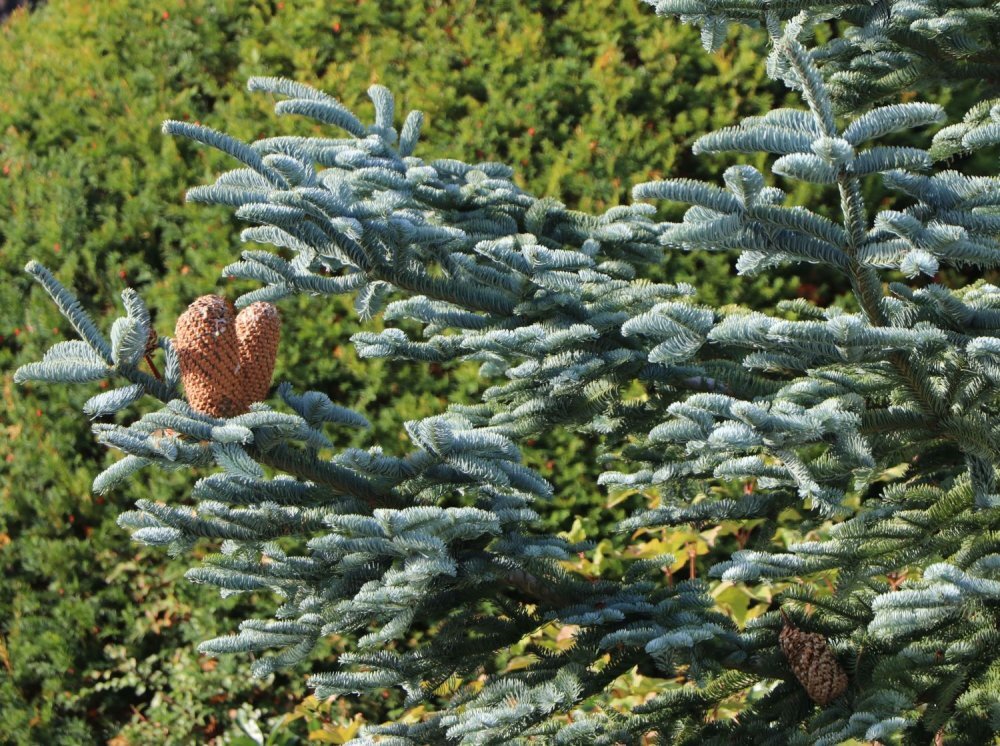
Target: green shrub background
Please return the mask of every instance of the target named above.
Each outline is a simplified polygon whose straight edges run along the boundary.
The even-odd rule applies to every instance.
[[[205,659],[194,650],[198,641],[233,630],[238,617],[268,614],[273,598],[250,596],[225,600],[182,579],[189,562],[133,545],[114,521],[138,497],[184,503],[194,478],[185,474],[143,473],[105,499],[91,495],[90,480],[116,456],[96,447],[79,408],[85,396],[51,387],[13,387],[12,371],[70,332],[39,288],[31,288],[21,268],[30,257],[43,261],[98,315],[109,318],[125,285],[141,289],[161,333],[170,334],[178,313],[199,294],[234,291],[218,275],[240,252],[238,225],[225,210],[183,205],[183,192],[230,165],[220,155],[159,134],[166,117],[199,121],[242,137],[319,131],[302,120],[274,117],[269,98],[244,92],[249,75],[283,75],[321,87],[368,117],[367,86],[378,81],[397,93],[397,111],[419,108],[428,115],[418,156],[510,162],[524,187],[596,213],[625,201],[633,184],[663,175],[715,178],[731,160],[694,159],[689,148],[698,135],[769,109],[785,94],[763,76],[760,38],[745,34],[712,56],[702,51],[695,31],[665,22],[636,0],[440,1],[309,0],[278,2],[219,0],[52,0],[31,14],[19,10],[0,31],[0,463],[0,744],[246,742],[235,720],[259,721],[274,743],[346,740],[362,716],[378,719],[399,715],[394,696],[378,702],[301,703],[307,693],[301,669],[266,682],[252,681],[245,658]],[[466,399],[481,388],[474,366],[449,369],[358,360],[347,340],[360,327],[348,298],[329,303],[299,299],[282,303],[284,328],[276,378],[321,390],[368,415],[374,427],[349,443],[398,451],[409,446],[400,423]],[[609,535],[619,513],[593,485],[598,466],[592,442],[554,432],[531,446],[525,457],[556,484],[556,499],[545,517],[553,528],[591,537]],[[704,302],[758,304],[776,295],[794,295],[795,279],[732,282],[731,257],[671,256],[655,272],[665,280],[694,282]],[[683,558],[687,538],[667,542]]]

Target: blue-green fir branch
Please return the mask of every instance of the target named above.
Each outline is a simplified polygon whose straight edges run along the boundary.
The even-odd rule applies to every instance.
[[[82,339],[57,343],[48,350],[41,361],[21,366],[15,373],[15,382],[38,381],[61,383],[85,383],[122,377],[132,384],[91,398],[84,411],[93,417],[110,415],[135,402],[145,394],[149,394],[165,402],[177,396],[177,377],[172,377],[171,350],[167,350],[168,376],[164,381],[139,369],[148,343],[150,325],[149,312],[136,292],[127,288],[122,294],[127,316],[116,320],[112,326],[110,343],[100,332],[93,320],[70,291],[60,284],[46,268],[37,262],[30,262],[26,269],[46,290]]]
[[[79,335],[103,361],[110,364],[113,360],[110,343],[98,330],[90,317],[84,310],[77,299],[39,262],[31,261],[24,268],[46,291],[52,298],[59,310],[70,322]]]
[[[714,50],[726,37],[726,30],[731,23],[755,27],[763,24],[776,47],[786,37],[810,44],[812,58],[818,63],[839,108],[857,111],[911,89],[951,83],[988,81],[987,90],[997,91],[998,62],[990,52],[1000,24],[994,8],[958,2],[934,3],[924,0],[908,3],[871,4],[854,0],[833,0],[829,2],[804,2],[793,0],[764,4],[750,0],[725,0],[709,3],[698,0],[646,0],[660,15],[680,17],[681,21],[701,25],[703,45]],[[768,58],[768,72],[772,77],[788,79],[787,65],[777,51]],[[832,17],[845,20],[836,33],[823,35],[824,41],[818,42],[813,29],[818,25],[826,25]]]

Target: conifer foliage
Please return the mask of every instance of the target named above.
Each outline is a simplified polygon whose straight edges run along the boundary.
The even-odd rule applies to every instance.
[[[251,308],[296,294],[354,294],[358,313],[404,324],[353,338],[361,355],[438,363],[474,359],[493,383],[481,400],[406,425],[413,450],[398,458],[377,448],[334,450],[329,429],[365,427],[365,419],[319,392],[279,385],[276,398],[229,411],[207,411],[182,397],[180,339],[157,338],[163,377],[145,372],[150,314],[135,292],[122,295],[126,313],[105,337],[71,294],[36,262],[28,267],[81,335],[19,371],[18,379],[82,383],[111,378],[122,384],[87,401],[87,414],[105,418],[149,395],[163,404],[127,424],[95,423],[97,439],[127,454],[94,481],[105,492],[142,468],[214,470],[194,486],[195,509],[140,501],[119,520],[138,540],[182,552],[204,537],[221,547],[187,575],[229,593],[270,589],[282,600],[273,620],[243,620],[238,633],[202,644],[210,654],[266,652],[251,666],[257,675],[302,662],[323,635],[353,635],[353,649],[310,679],[320,696],[399,687],[428,713],[422,720],[368,726],[355,743],[632,743],[653,732],[665,743],[987,742],[1000,728],[1000,501],[996,387],[1000,382],[1000,288],[982,281],[954,290],[934,281],[941,266],[991,268],[1000,265],[1000,179],[940,167],[938,160],[1000,142],[1000,101],[985,100],[922,148],[880,144],[891,133],[943,124],[944,112],[935,103],[883,102],[923,76],[995,80],[996,10],[988,5],[908,2],[821,6],[660,0],[656,10],[702,24],[706,46],[719,45],[728,21],[763,22],[774,40],[768,69],[802,94],[804,109],[778,109],[700,138],[696,152],[769,152],[775,184],[812,183],[818,204],[835,194],[839,215],[787,204],[786,193],[752,166],[730,166],[719,185],[678,178],[637,186],[634,197],[690,204],[681,223],[657,221],[655,206],[640,202],[591,217],[519,190],[505,165],[419,158],[420,113],[410,112],[398,131],[390,91],[373,85],[374,123],[368,124],[329,95],[285,79],[253,78],[249,88],[278,98],[275,110],[328,124],[331,137],[272,137],[247,144],[205,127],[171,120],[163,130],[225,151],[242,165],[189,192],[189,201],[229,205],[249,224],[242,238],[280,250],[247,249],[224,273],[261,283],[235,304]],[[620,577],[584,578],[568,570],[569,559],[588,549],[538,528],[551,487],[521,462],[518,444],[554,426],[599,433],[608,459],[603,488],[656,496],[618,527],[622,531],[745,521],[749,539],[741,549],[717,556],[709,577],[751,586],[784,583],[770,611],[740,627],[714,603],[707,580],[665,583],[658,558],[633,562]],[[856,306],[821,308],[800,299],[764,312],[699,306],[696,287],[649,282],[643,272],[670,250],[739,252],[737,267],[745,276],[804,261],[847,278]],[[587,701],[635,666],[664,680],[661,694],[626,713],[586,707]],[[498,656],[552,621],[577,628],[573,647],[555,652],[540,647],[527,667],[498,666]],[[814,25],[836,15],[854,26],[823,46],[807,47]],[[866,204],[863,186],[871,178],[900,195],[892,210]],[[789,508],[799,511],[806,540],[786,543],[774,526]],[[747,484],[738,496],[705,487]]]

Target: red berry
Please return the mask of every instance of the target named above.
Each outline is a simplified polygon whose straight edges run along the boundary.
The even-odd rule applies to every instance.
[[[340,33],[341,29],[341,24],[338,22],[333,22],[332,27],[333,32],[336,33]]]
[[[536,131],[534,127],[529,127],[527,131],[528,135],[533,137],[535,135]]]
[[[162,14],[162,18],[164,21],[169,19],[169,12],[167,11],[163,11]]]

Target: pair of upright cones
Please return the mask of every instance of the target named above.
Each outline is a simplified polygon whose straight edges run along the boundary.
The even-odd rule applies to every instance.
[[[280,335],[280,319],[276,308],[270,303],[256,302],[236,313],[232,303],[218,295],[206,295],[195,300],[177,320],[173,344],[178,356],[183,384],[188,402],[197,411],[216,417],[230,417],[247,412],[251,404],[266,399],[271,383]]]

